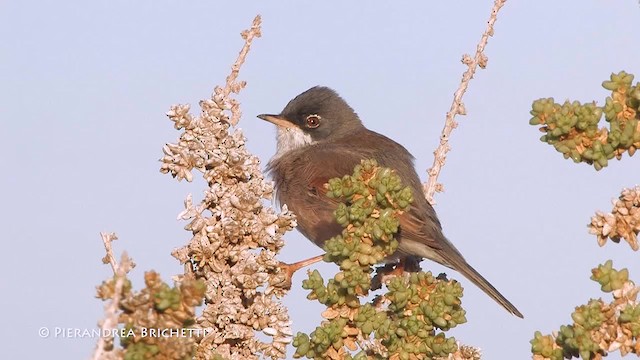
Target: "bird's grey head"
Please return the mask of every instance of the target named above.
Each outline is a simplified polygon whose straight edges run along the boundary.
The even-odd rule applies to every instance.
[[[355,112],[335,91],[327,87],[316,86],[298,95],[287,104],[280,114],[276,115],[262,114],[257,117],[277,125],[277,152],[274,158],[278,158],[286,152],[319,142],[326,141],[348,135],[356,129],[363,127],[362,123]]]

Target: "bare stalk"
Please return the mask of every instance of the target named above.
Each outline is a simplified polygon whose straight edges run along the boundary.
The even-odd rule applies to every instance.
[[[488,59],[484,53],[484,50],[489,38],[494,35],[494,25],[497,19],[498,11],[505,5],[506,0],[496,0],[492,9],[490,17],[486,29],[481,38],[477,46],[476,52],[473,58],[468,54],[463,55],[462,62],[468,67],[463,74],[461,82],[458,88],[454,94],[453,102],[449,111],[446,116],[445,125],[440,137],[440,143],[434,152],[434,161],[432,166],[427,172],[429,176],[427,181],[423,186],[423,190],[426,198],[431,204],[435,204],[434,196],[435,192],[443,192],[443,184],[436,182],[440,172],[446,161],[446,156],[450,149],[449,142],[449,137],[453,130],[459,124],[454,120],[457,115],[466,115],[466,110],[462,99],[468,87],[470,81],[473,77],[478,66],[485,69]]]

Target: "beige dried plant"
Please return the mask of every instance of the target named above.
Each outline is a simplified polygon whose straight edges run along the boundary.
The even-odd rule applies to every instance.
[[[205,305],[202,315],[197,318],[197,325],[208,332],[197,346],[195,357],[199,359],[210,359],[218,356],[227,359],[285,358],[287,345],[292,341],[291,324],[287,310],[279,299],[286,291],[276,256],[283,246],[282,235],[296,226],[295,217],[285,207],[280,214],[263,204],[263,200],[271,199],[273,191],[272,183],[264,179],[258,158],[247,151],[243,134],[239,129],[234,128],[241,116],[238,102],[229,96],[239,93],[246,83],[237,81],[239,70],[249,51],[253,39],[260,36],[260,19],[258,15],[250,29],[241,33],[245,43],[223,88],[216,87],[211,98],[200,102],[201,111],[198,117],[189,113],[190,105],[174,105],[167,114],[177,129],[182,131],[178,142],[164,146],[161,171],[180,179],[193,180],[193,169],[200,171],[208,186],[201,201],[195,205],[190,195],[185,202],[185,209],[178,218],[190,221],[185,229],[192,232],[193,237],[187,245],[174,251],[173,255],[185,265],[185,274],[176,278],[180,280],[190,277],[204,279],[206,284]],[[271,342],[258,339],[258,331],[269,337]]]
[[[639,249],[638,240],[638,235],[640,232],[640,185],[630,189],[624,189],[618,199],[613,201],[613,210],[609,213],[598,212],[591,219],[589,226],[589,232],[597,236],[598,244],[603,247],[609,238],[613,242],[619,243],[623,238],[635,252]]]

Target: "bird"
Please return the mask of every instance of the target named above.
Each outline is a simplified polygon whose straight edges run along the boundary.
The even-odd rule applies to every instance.
[[[333,214],[338,205],[338,200],[327,197],[325,185],[329,179],[352,174],[354,167],[365,159],[374,159],[382,167],[390,168],[398,174],[405,185],[411,188],[414,200],[409,209],[399,216],[400,230],[396,235],[399,243],[397,250],[388,261],[397,261],[426,258],[459,272],[513,315],[523,318],[523,314],[488,281],[468,263],[460,252],[443,234],[442,227],[434,209],[424,196],[420,180],[414,166],[414,158],[407,149],[390,138],[366,128],[354,109],[335,91],[329,87],[315,86],[299,94],[289,102],[279,114],[261,114],[256,117],[276,125],[277,150],[266,166],[267,171],[274,181],[275,196],[278,202],[296,214],[297,228],[305,237],[321,248],[326,240],[341,233],[343,228],[336,221]],[[319,261],[323,256],[319,256],[295,264],[300,266]]]

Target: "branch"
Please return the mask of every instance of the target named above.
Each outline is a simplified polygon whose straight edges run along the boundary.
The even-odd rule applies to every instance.
[[[490,36],[494,35],[494,25],[497,19],[498,11],[505,5],[506,0],[496,0],[492,9],[490,17],[485,31],[482,36],[477,48],[474,58],[467,54],[463,55],[462,62],[468,66],[467,70],[463,73],[462,80],[459,87],[455,93],[452,105],[446,117],[445,125],[440,137],[440,143],[434,152],[434,160],[433,165],[428,171],[429,178],[423,186],[423,190],[427,199],[431,204],[436,204],[433,197],[435,192],[442,192],[442,184],[438,183],[437,179],[446,160],[446,156],[450,149],[449,142],[449,137],[453,130],[458,125],[455,119],[456,115],[466,115],[466,111],[462,99],[468,87],[470,81],[473,77],[478,66],[485,69],[488,59],[484,53],[484,49]]]
[[[123,253],[119,265],[116,260],[112,248],[112,242],[118,238],[114,233],[109,233],[101,232],[101,236],[107,253],[103,259],[103,263],[111,265],[115,279],[114,291],[112,295],[112,299],[105,307],[104,318],[97,323],[101,330],[100,334],[112,333],[112,330],[117,328],[118,324],[118,311],[127,274],[135,265],[125,252]],[[101,336],[98,341],[92,359],[96,360],[109,358],[110,350],[113,346],[113,337],[107,337]]]
[[[286,275],[281,270],[276,256],[284,244],[282,235],[295,227],[295,216],[284,208],[280,214],[263,205],[263,200],[272,198],[273,186],[261,173],[259,159],[248,151],[245,145],[246,140],[240,129],[234,128],[241,116],[239,103],[230,96],[239,92],[247,83],[237,80],[240,68],[248,53],[253,39],[260,36],[260,17],[256,16],[250,29],[242,32],[244,44],[223,87],[217,86],[210,98],[200,101],[201,112],[198,117],[190,114],[188,105],[174,105],[167,114],[177,130],[182,129],[178,142],[164,146],[165,155],[162,159],[161,172],[192,181],[192,169],[200,171],[208,185],[201,202],[195,204],[189,195],[185,201],[185,209],[178,217],[189,222],[185,229],[194,235],[188,244],[174,251],[173,255],[185,266],[187,275],[203,281],[206,286],[205,306],[194,327],[206,330],[206,335],[195,345],[195,359],[225,358],[230,359],[286,358],[286,345],[292,341],[291,324],[287,310],[280,299],[288,290],[282,285]]]
[[[244,62],[247,55],[250,49],[253,39],[261,36],[261,18],[258,14],[254,19],[251,28],[242,32],[241,35],[245,42],[244,46],[239,53],[238,57],[232,67],[231,74],[226,79],[226,83],[223,89],[216,87],[214,91],[216,95],[222,95],[222,99],[228,99],[228,104],[231,114],[230,123],[235,126],[239,121],[242,114],[239,107],[239,103],[234,99],[228,97],[232,92],[238,94],[246,85],[246,81],[237,82],[239,71]]]

